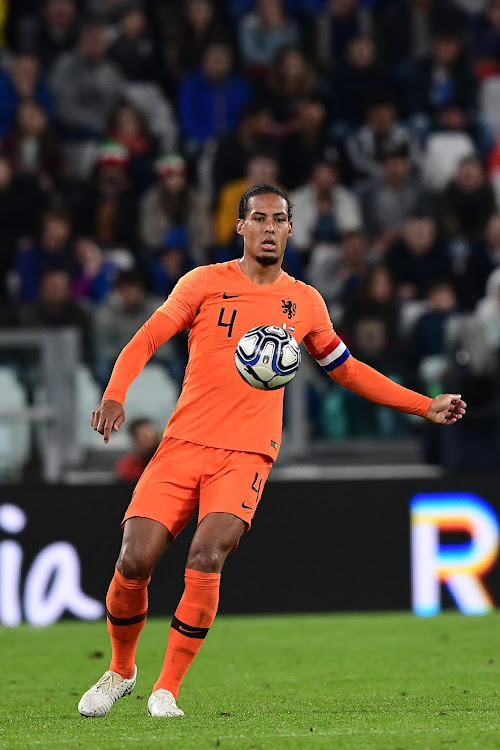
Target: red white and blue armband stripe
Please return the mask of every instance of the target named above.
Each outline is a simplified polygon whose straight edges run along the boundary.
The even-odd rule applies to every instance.
[[[332,342],[322,351],[320,357],[316,357],[317,362],[321,365],[326,372],[331,372],[346,361],[350,355],[350,352],[345,344],[337,334]]]

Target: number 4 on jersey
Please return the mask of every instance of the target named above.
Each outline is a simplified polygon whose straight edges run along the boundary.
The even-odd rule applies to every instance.
[[[229,328],[227,333],[228,337],[231,337],[234,323],[236,317],[237,311],[233,309],[232,313],[231,318],[229,322],[224,322],[223,318],[224,318],[225,309],[226,308],[222,307],[219,315],[218,326],[225,327]]]

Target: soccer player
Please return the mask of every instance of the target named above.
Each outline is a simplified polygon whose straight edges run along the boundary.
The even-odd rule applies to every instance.
[[[249,529],[271,467],[279,452],[282,423],[283,390],[263,391],[250,387],[238,374],[234,360],[236,344],[249,329],[261,325],[286,325],[335,381],[374,402],[448,426],[464,416],[466,405],[459,394],[442,394],[433,399],[404,388],[353,357],[334,330],[323,299],[315,289],[289,276],[281,268],[288,237],[292,236],[291,207],[286,195],[274,185],[260,184],[249,189],[241,198],[236,230],[245,239],[242,259],[196,268],[182,277],[164,304],[150,318],[120,353],[100,405],[92,413],[91,425],[109,441],[112,430],[118,430],[125,421],[124,406],[127,389],[159,346],[184,328],[189,327],[189,356],[182,391],[159,447],[138,482],[123,520],[123,542],[106,600],[107,620],[112,649],[110,668],[82,697],[78,707],[81,715],[95,717],[107,714],[116,700],[131,692],[136,681],[135,651],[147,614],[147,587],[156,562],[198,510],[198,524],[187,559],[184,592],[171,623],[164,664],[148,702],[148,713],[155,717],[184,716],[175,702],[183,679],[203,643],[217,612],[221,571],[228,553],[236,547],[241,535]]]

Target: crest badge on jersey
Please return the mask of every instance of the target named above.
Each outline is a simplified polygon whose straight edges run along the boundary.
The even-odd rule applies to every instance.
[[[297,306],[293,300],[287,298],[281,300],[282,306],[282,310],[287,316],[289,320],[296,314]]]

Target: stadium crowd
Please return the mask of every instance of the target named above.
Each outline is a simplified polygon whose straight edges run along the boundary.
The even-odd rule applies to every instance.
[[[336,328],[356,356],[402,383],[434,395],[444,390],[466,394],[469,410],[466,429],[479,464],[491,465],[497,432],[500,332],[500,0],[148,0],[0,0],[2,63],[0,74],[0,222],[1,325],[8,326],[76,326],[82,331],[83,357],[103,387],[121,348],[169,293],[180,276],[196,265],[239,257],[242,247],[234,229],[240,195],[249,187],[261,181],[276,182],[288,190],[293,203],[294,232],[286,254],[286,271],[316,287],[326,299]],[[340,438],[369,435],[396,437],[414,429],[409,418],[371,405],[332,384],[319,370],[310,387],[311,419],[315,435]],[[181,382],[185,360],[185,340],[174,340],[156,354],[174,380]],[[452,467],[455,453],[451,443],[441,460]],[[436,459],[437,448],[429,443],[428,459]]]

